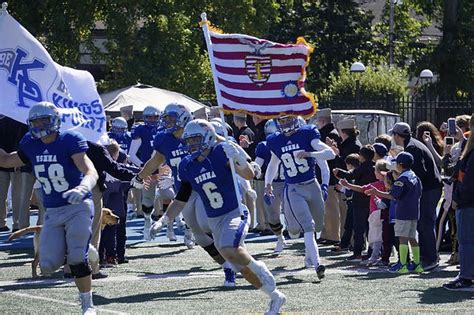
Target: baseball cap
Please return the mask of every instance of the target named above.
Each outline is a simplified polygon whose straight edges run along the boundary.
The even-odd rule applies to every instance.
[[[374,149],[377,154],[382,157],[386,156],[388,151],[385,145],[381,143],[374,143],[373,146]]]
[[[337,128],[340,129],[354,129],[355,127],[355,120],[353,119],[344,119],[337,122]]]
[[[330,118],[331,116],[331,109],[329,108],[324,108],[322,109],[318,109],[318,110],[315,115],[315,118]]]
[[[399,122],[395,124],[392,129],[388,130],[391,135],[396,134],[407,136],[411,135],[411,127],[407,123],[401,122]]]
[[[397,163],[402,164],[406,166],[410,166],[413,164],[414,160],[414,159],[413,155],[407,152],[402,152],[397,155],[396,160]]]

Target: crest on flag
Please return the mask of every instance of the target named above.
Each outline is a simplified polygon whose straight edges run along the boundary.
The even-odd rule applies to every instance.
[[[245,66],[249,77],[256,85],[260,87],[266,82],[267,82],[271,74],[272,64],[272,60],[270,55],[266,55],[262,54],[262,50],[268,47],[272,47],[273,46],[271,42],[264,42],[261,44],[253,42],[244,38],[239,38],[239,40],[242,44],[246,44],[250,46],[254,49],[254,53],[248,54],[245,58]]]

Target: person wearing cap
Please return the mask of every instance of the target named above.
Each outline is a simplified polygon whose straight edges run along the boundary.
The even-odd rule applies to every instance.
[[[374,158],[374,162],[375,162],[382,159],[388,161],[386,162],[391,162],[391,158],[388,156],[388,152],[387,148],[384,144],[380,143],[375,143],[374,142],[373,147],[375,151]]]
[[[422,194],[422,185],[421,181],[411,169],[414,164],[414,156],[407,152],[401,152],[396,159],[396,167],[400,174],[389,192],[383,192],[375,188],[366,191],[366,194],[379,196],[379,197],[397,201],[395,216],[395,236],[399,238],[400,243],[399,247],[400,257],[400,263],[397,268],[389,270],[392,272],[400,274],[406,274],[412,271],[421,274],[424,270],[420,258],[420,248],[416,239],[417,226],[420,215],[420,202]],[[413,255],[413,264],[408,265],[408,244],[410,244]]]
[[[132,105],[121,106],[120,111],[121,117],[123,117],[127,122],[128,127],[128,131],[132,131],[131,130],[135,123],[135,120],[133,114],[133,105]]]
[[[436,220],[436,209],[441,196],[441,177],[432,154],[424,144],[411,136],[411,127],[406,123],[398,121],[390,131],[396,144],[403,147],[405,151],[413,155],[414,161],[411,168],[421,181],[423,187],[423,191],[420,203],[420,217],[418,224],[419,241],[421,252],[421,259],[424,270],[429,271],[438,267],[438,256],[436,248],[436,238],[435,234]]]
[[[347,210],[347,205],[343,194],[339,193],[335,188],[335,186],[338,182],[334,174],[330,173],[328,192],[328,196],[325,205],[325,209],[324,224],[320,240],[321,241],[327,244],[334,244],[340,242],[344,230],[344,226]],[[331,108],[325,108],[323,109],[319,109],[312,120],[318,128],[321,135],[321,141],[331,146],[339,147],[341,139],[337,130],[332,120]],[[330,170],[334,169],[343,162],[339,156],[334,159],[327,162]],[[321,181],[321,171],[317,165],[316,167],[316,175],[320,183]]]

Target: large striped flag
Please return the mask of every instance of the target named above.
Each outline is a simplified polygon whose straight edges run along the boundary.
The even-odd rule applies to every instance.
[[[305,91],[304,84],[306,74],[305,69],[308,64],[313,50],[301,36],[295,44],[282,44],[242,34],[225,34],[211,26],[203,15],[203,22],[201,22],[206,40],[213,73],[214,83],[219,105],[227,112],[243,112],[267,118],[275,117],[287,114],[292,115],[311,116],[315,112],[317,104],[313,95]]]

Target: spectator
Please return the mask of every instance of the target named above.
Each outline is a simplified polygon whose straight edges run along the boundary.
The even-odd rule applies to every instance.
[[[353,197],[354,246],[353,255],[348,258],[349,261],[362,261],[362,252],[365,241],[364,240],[364,234],[368,228],[369,206],[370,198],[363,193],[355,191]],[[337,168],[333,170],[335,176],[340,179],[353,180],[355,185],[363,186],[375,181],[373,157],[374,155],[374,150],[372,146],[368,145],[361,148],[359,152],[360,166],[352,171],[347,171]]]
[[[386,148],[388,152],[390,152],[392,144],[392,138],[390,135],[386,134],[381,134],[374,139],[374,143],[379,143],[383,144]]]
[[[386,160],[390,163],[391,159],[388,155],[388,151],[386,146],[382,143],[375,143],[374,142],[373,147],[375,151],[374,158],[374,162],[378,161],[379,160]]]
[[[324,224],[320,241],[329,244],[334,244],[339,242],[344,231],[344,224],[346,219],[347,209],[344,195],[336,191],[335,186],[338,182],[334,174],[330,173],[328,192],[328,196],[325,205],[325,209]],[[341,139],[332,121],[331,108],[319,109],[314,117],[314,121],[321,135],[321,141],[332,147],[337,147],[341,144]],[[341,158],[336,157],[336,159],[327,161],[330,170],[336,168],[339,162],[337,160]],[[320,171],[318,166],[316,174],[320,180]]]
[[[236,132],[234,133],[234,137],[236,141],[244,150],[251,158],[253,161],[255,158],[255,146],[252,146],[255,140],[255,135],[253,131],[248,126],[246,121],[248,115],[240,113],[233,113],[233,122],[236,127]],[[252,150],[253,147],[253,152]]]
[[[421,181],[423,189],[420,205],[420,218],[418,222],[419,243],[421,251],[421,259],[423,267],[427,272],[438,267],[438,257],[436,247],[435,227],[436,225],[436,211],[437,205],[441,197],[441,179],[439,171],[434,160],[433,156],[426,146],[418,140],[411,137],[411,130],[409,125],[399,121],[390,131],[396,144],[403,147],[405,151],[413,155],[414,161],[412,168],[413,171]]]
[[[465,147],[462,153],[459,165],[458,182],[453,197],[455,204],[456,211],[457,231],[459,246],[460,270],[459,274],[456,279],[442,286],[446,289],[456,291],[470,290],[473,286],[474,274],[474,230],[472,226],[474,223],[474,134],[471,130],[474,130],[474,113],[470,120],[470,133]]]
[[[123,117],[127,122],[128,127],[128,131],[130,132],[135,123],[135,120],[133,114],[133,105],[125,105],[127,106],[122,106],[120,109],[121,117]]]
[[[444,149],[444,145],[443,142],[442,137],[438,129],[430,122],[426,121],[418,123],[416,131],[416,139],[425,144],[431,152],[438,167],[441,167],[441,161]]]

